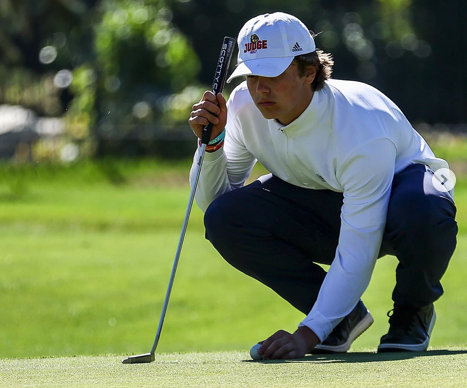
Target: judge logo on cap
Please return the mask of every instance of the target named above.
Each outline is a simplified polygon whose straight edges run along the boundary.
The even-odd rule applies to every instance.
[[[252,35],[251,36],[251,43],[246,43],[244,53],[249,52],[250,54],[252,53],[256,53],[256,50],[265,49],[267,48],[267,40],[263,40],[261,41],[258,36],[259,35],[254,34]]]

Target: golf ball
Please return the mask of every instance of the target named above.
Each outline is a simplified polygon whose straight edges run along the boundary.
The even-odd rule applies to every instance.
[[[261,344],[255,344],[250,350],[250,355],[253,360],[261,360],[262,358],[262,357],[258,352],[258,350],[261,346]]]

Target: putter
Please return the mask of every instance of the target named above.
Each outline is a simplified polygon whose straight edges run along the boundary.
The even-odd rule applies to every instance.
[[[185,235],[200,175],[206,148],[210,140],[213,124],[211,123],[204,128],[201,141],[202,144],[200,149],[195,177],[192,183],[188,206],[186,212],[181,234],[178,245],[172,270],[157,331],[156,337],[150,352],[138,355],[130,356],[121,362],[125,364],[142,363],[149,363],[155,361],[155,353],[160,337],[171,293]],[[236,43],[234,38],[228,37],[224,37],[224,39],[215,72],[212,90],[216,95],[222,91],[225,84],[232,54]]]

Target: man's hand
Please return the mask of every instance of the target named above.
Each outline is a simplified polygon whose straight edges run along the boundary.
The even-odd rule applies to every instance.
[[[209,124],[210,122],[214,124],[213,130],[211,136],[211,140],[217,137],[225,128],[227,117],[227,112],[226,101],[222,94],[220,93],[216,95],[210,91],[206,91],[199,103],[193,105],[191,114],[188,122],[194,133],[200,138],[202,138],[203,128]]]
[[[288,359],[301,358],[312,351],[317,344],[319,344],[320,340],[312,330],[306,327],[299,327],[292,335],[284,330],[280,330],[263,342],[261,346],[258,350],[258,352],[265,360],[270,359]]]

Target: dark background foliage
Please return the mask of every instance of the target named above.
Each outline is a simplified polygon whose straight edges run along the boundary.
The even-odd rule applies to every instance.
[[[360,80],[377,87],[397,103],[412,123],[444,124],[454,131],[467,121],[466,97],[467,79],[465,72],[467,65],[467,2],[460,0],[445,2],[428,2],[420,0],[336,1],[224,0],[1,0],[0,5],[0,104],[19,105],[30,109],[39,116],[63,118],[67,132],[73,141],[94,144],[89,153],[106,154],[111,148],[115,154],[122,150],[114,145],[123,139],[127,145],[134,142],[133,154],[145,153],[144,143],[148,153],[160,151],[159,140],[187,138],[187,132],[180,129],[186,122],[191,106],[210,85],[214,66],[222,39],[225,35],[234,36],[248,19],[262,13],[280,11],[297,15],[311,30],[322,33],[316,38],[318,47],[333,54],[335,61],[333,78]]]

